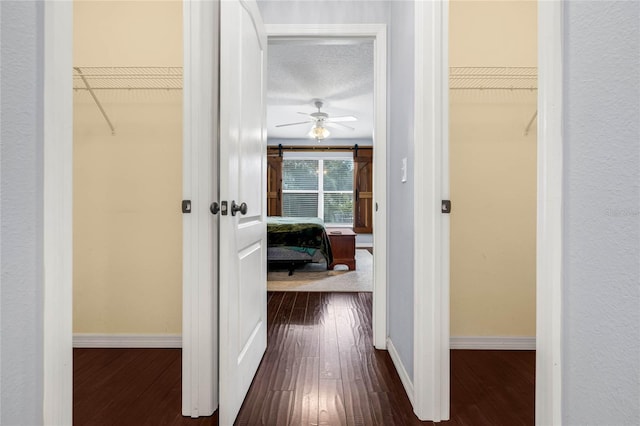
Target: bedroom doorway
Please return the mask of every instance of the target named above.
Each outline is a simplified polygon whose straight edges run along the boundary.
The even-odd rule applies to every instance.
[[[387,332],[386,321],[386,246],[386,88],[386,27],[382,25],[320,25],[310,30],[306,25],[266,25],[269,47],[267,102],[268,178],[268,214],[274,216],[316,216],[324,222],[333,253],[328,270],[320,273],[329,277],[314,290],[336,289],[373,292],[373,341],[376,349],[385,349]],[[278,286],[271,284],[270,289],[290,287],[301,273],[291,269],[277,272]],[[365,87],[360,93],[348,93],[355,86]],[[323,74],[334,71],[343,73],[337,77]],[[322,63],[328,64],[323,73]]]

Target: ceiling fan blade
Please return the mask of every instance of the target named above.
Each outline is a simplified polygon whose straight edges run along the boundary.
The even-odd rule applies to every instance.
[[[311,120],[306,120],[308,121],[297,122],[293,123],[281,124],[274,126],[277,127],[282,127],[298,125],[304,124],[308,124],[312,122]]]
[[[311,116],[310,115],[309,113],[301,112],[296,112],[299,114],[307,116]]]
[[[326,127],[335,128],[339,128],[338,126],[342,127],[340,128],[345,128],[353,131],[356,129],[352,127],[338,122],[325,121],[324,126]]]
[[[330,121],[337,122],[351,122],[359,120],[354,116],[330,116],[328,120]]]

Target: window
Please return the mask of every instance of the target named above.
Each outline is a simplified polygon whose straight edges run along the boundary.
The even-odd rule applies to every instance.
[[[352,158],[343,156],[335,157],[312,158],[307,155],[305,158],[284,158],[283,163],[283,177],[282,186],[283,202],[282,206],[283,216],[298,217],[320,217],[327,225],[348,226],[353,226],[353,176],[354,166]]]

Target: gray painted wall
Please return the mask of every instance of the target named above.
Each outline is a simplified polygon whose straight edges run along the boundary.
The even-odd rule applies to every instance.
[[[640,425],[640,3],[636,1],[566,1],[564,45],[565,64],[564,89],[565,107],[564,128],[565,136],[564,265],[565,283],[563,291],[563,425]]]
[[[0,335],[0,425],[42,425],[43,377],[43,286],[42,264],[43,204],[43,159],[42,112],[43,2],[29,1],[1,1],[0,6],[0,58],[1,70],[0,95],[1,132],[0,147],[0,270],[1,274],[0,321],[2,328]]]
[[[258,0],[265,24],[325,24],[380,23],[388,25],[388,165],[388,251],[390,255],[388,270],[389,277],[388,300],[389,336],[393,342],[409,375],[413,377],[413,187],[411,176],[413,172],[413,71],[414,67],[413,36],[413,1],[286,1]],[[400,172],[401,160],[405,156],[410,164],[408,169],[409,181],[404,184],[400,182]]]
[[[389,273],[388,290],[388,333],[396,349],[409,376],[413,382],[414,360],[414,312],[413,308],[414,296],[413,267],[414,221],[414,182],[412,178],[414,167],[414,139],[413,135],[414,115],[414,2],[404,1],[391,1],[391,20],[389,28],[389,105],[388,196],[389,219],[388,232]],[[402,158],[407,158],[407,182],[401,183]]]
[[[265,24],[337,24],[360,23],[389,23],[389,1],[376,1],[346,0],[342,1],[328,0],[257,0]]]

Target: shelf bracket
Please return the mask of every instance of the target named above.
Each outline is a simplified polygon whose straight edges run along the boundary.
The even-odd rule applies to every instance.
[[[112,123],[94,92],[88,81],[84,75],[79,67],[74,67],[74,68],[82,80],[86,87],[96,104],[99,110],[106,121],[111,130],[111,134],[115,136],[115,129]]]
[[[525,130],[524,134],[526,137],[529,133],[533,124],[537,117],[538,111],[536,110],[526,127]]]

